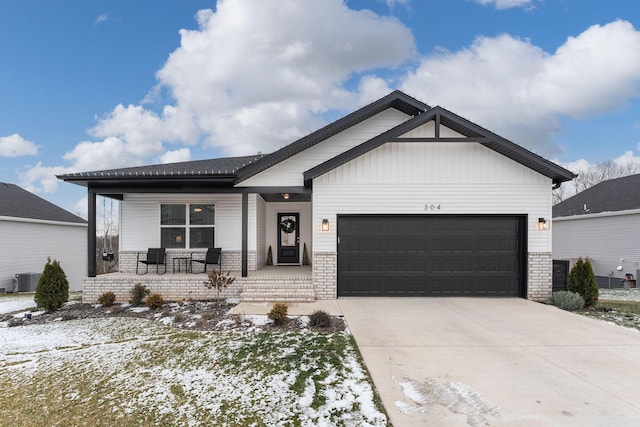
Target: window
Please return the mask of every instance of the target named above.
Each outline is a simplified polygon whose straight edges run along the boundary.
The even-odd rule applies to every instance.
[[[208,204],[163,204],[161,207],[161,246],[167,248],[205,248],[214,247],[215,211],[215,206]]]

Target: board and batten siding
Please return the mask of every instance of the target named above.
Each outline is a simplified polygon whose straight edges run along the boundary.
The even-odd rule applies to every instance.
[[[573,261],[580,257],[590,259],[595,275],[621,280],[629,273],[633,274],[636,279],[637,272],[640,268],[640,210],[630,211],[554,218],[552,228],[554,242],[553,251],[553,259]],[[623,271],[617,271],[618,264],[623,266]]]
[[[303,186],[303,173],[308,170],[394,127],[412,117],[392,108],[388,109],[309,148],[238,184],[239,187],[256,186]]]
[[[320,231],[322,219],[330,219],[330,231],[314,233],[314,251],[336,251],[336,218],[338,214],[503,214],[528,216],[528,252],[551,252],[551,231],[537,229],[538,217],[550,218],[552,204],[550,179],[479,144],[478,143],[387,143],[315,179],[313,183],[313,228]]]
[[[5,218],[0,220],[0,240],[2,244],[0,251],[0,288],[11,288],[13,279],[17,273],[42,273],[48,257],[59,260],[69,282],[70,290],[77,291],[82,290],[83,280],[87,270],[87,224],[43,222],[31,220]]]
[[[121,204],[121,251],[143,251],[150,247],[160,247],[160,204],[206,203],[215,205],[215,245],[226,251],[238,251],[242,249],[242,205],[241,194],[126,194]],[[248,203],[248,250],[255,250],[257,237],[256,212],[256,194],[249,194]]]
[[[263,198],[258,195],[256,198],[256,246],[256,264],[258,269],[262,267],[266,264],[267,251],[266,234],[266,203]]]

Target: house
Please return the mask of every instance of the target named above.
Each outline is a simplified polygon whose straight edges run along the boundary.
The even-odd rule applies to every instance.
[[[87,269],[87,221],[13,184],[0,183],[0,240],[1,244],[0,257],[0,291],[10,292],[14,291],[14,279],[18,273],[21,280],[25,278],[23,287],[15,290],[35,290],[36,279],[30,280],[33,275],[25,273],[42,273],[48,257],[59,261],[69,280],[70,290],[81,290]]]
[[[569,261],[572,265],[579,257],[590,259],[599,287],[620,287],[627,274],[631,274],[635,280],[640,274],[640,173],[602,182],[585,190],[553,207],[553,259]]]
[[[84,288],[87,301],[110,289],[123,298],[133,282],[144,282],[167,298],[204,298],[202,280],[178,274],[135,276],[136,256],[150,247],[166,247],[170,274],[177,262],[209,246],[222,247],[222,270],[232,270],[238,279],[226,293],[250,301],[308,301],[349,296],[509,296],[543,300],[551,296],[551,232],[542,226],[551,218],[552,188],[575,177],[571,172],[443,108],[429,106],[398,90],[268,155],[216,159],[62,175],[58,178],[88,188],[90,241],[95,235],[95,201],[98,194],[121,199],[120,274],[97,277],[91,260]],[[311,266],[301,265],[305,246]],[[274,266],[265,265],[271,248]]]

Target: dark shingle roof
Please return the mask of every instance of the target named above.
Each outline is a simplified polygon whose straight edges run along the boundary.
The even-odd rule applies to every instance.
[[[71,173],[59,175],[59,179],[83,185],[90,181],[121,180],[125,179],[148,178],[188,178],[199,177],[222,178],[235,177],[238,170],[255,162],[265,156],[261,154],[249,156],[209,159],[184,162],[152,165],[87,172]]]
[[[0,216],[61,222],[78,223],[86,223],[85,220],[29,192],[14,184],[4,183],[0,183]]]
[[[566,217],[578,215],[593,214],[605,212],[616,212],[629,210],[640,209],[640,174],[604,181],[589,188],[566,200],[557,204],[553,208],[553,217]]]

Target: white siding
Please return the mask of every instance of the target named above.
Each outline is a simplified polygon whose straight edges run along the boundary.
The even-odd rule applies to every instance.
[[[623,280],[625,273],[632,273],[637,280],[637,270],[640,270],[640,212],[636,211],[634,213],[619,215],[582,216],[577,218],[557,218],[553,220],[552,229],[554,242],[553,253],[553,259],[574,260],[580,257],[591,259],[595,275],[606,277],[612,274],[612,279]],[[620,263],[622,258],[623,271],[617,271],[617,267]]]
[[[121,249],[125,251],[140,251],[152,247],[160,246],[160,205],[166,203],[214,203],[216,208],[215,245],[226,251],[242,249],[242,209],[241,194],[129,194],[124,197],[121,210]],[[249,217],[248,242],[249,250],[256,250],[256,195],[249,194]]]
[[[528,252],[551,252],[551,232],[547,230],[537,230],[537,217],[551,218],[551,180],[538,173],[478,144],[472,143],[388,143],[315,179],[313,185],[313,230],[320,230],[322,219],[330,219],[330,232],[315,232],[314,243],[315,251],[336,251],[336,214],[501,214],[528,215]],[[435,209],[425,209],[425,205],[433,205]]]
[[[266,236],[266,202],[259,196],[256,197],[256,217],[257,219],[256,224],[257,228],[256,245],[257,243],[256,254],[257,259],[256,261],[258,270],[266,264],[267,249]]]
[[[42,273],[48,257],[59,261],[69,281],[70,290],[77,291],[82,289],[82,281],[87,272],[87,225],[62,225],[33,222],[2,220],[0,224],[0,241],[2,245],[0,249],[0,287],[8,288],[12,286],[12,281],[16,273]]]
[[[245,187],[250,186],[303,186],[303,173],[308,170],[394,127],[411,117],[393,108],[390,108],[306,150],[289,158],[258,174],[242,182],[239,186]]]
[[[299,213],[300,247],[300,264],[302,261],[302,256],[304,244],[306,243],[309,258],[311,261],[312,254],[311,203],[307,202],[282,202],[278,203],[266,203],[266,246],[272,245],[273,262],[277,265],[277,249],[278,229],[277,213]]]

